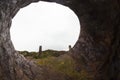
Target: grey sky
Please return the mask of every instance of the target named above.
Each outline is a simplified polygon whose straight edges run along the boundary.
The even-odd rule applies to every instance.
[[[49,49],[62,50],[68,50],[68,45],[72,45],[73,46],[77,40],[79,36],[80,27],[79,26],[79,22],[77,17],[74,13],[73,11],[68,8],[64,6],[53,3],[40,2],[38,3],[34,3],[20,10],[16,16],[14,17],[11,29],[11,37],[16,50],[23,50],[34,51],[38,51],[39,45],[41,45],[43,46],[43,50]]]

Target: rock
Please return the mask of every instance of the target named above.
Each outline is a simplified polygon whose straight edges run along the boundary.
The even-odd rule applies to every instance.
[[[43,1],[54,2],[67,6],[73,10],[75,12],[79,19],[81,24],[81,33],[79,38],[72,50],[72,55],[75,60],[80,68],[84,68],[87,72],[93,76],[90,80],[120,80],[120,35],[120,7],[120,1],[118,0],[41,0]],[[33,2],[37,2],[40,0],[1,0],[0,3],[0,79],[3,80],[39,80],[41,76],[39,73],[39,77],[37,74],[42,70],[37,70],[40,69],[35,64],[28,61],[22,56],[16,52],[12,44],[10,36],[10,29],[12,21],[12,19],[17,13],[20,9],[28,5]],[[83,63],[80,62],[82,61]]]

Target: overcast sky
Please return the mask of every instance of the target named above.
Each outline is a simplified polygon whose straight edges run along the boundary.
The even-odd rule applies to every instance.
[[[49,49],[60,50],[68,50],[68,45],[72,45],[73,46],[76,42],[79,36],[80,31],[79,22],[78,18],[77,17],[74,12],[67,7],[54,3],[38,2],[40,3],[33,3],[30,5],[20,10],[16,16],[14,18],[12,23],[11,32],[11,37],[16,50],[20,50],[21,51],[25,50],[30,51],[38,51],[40,45],[44,46],[43,47],[43,50]]]

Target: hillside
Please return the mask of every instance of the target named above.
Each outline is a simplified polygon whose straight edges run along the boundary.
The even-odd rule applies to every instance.
[[[28,60],[33,61],[35,61],[33,62],[42,68],[42,78],[39,80],[88,80],[89,77],[87,73],[82,68],[80,72],[78,70],[77,72],[77,67],[75,66],[77,66],[75,62],[70,55],[69,52],[65,51],[59,51],[51,50],[47,50],[42,52],[41,56],[38,56],[38,52],[33,52],[23,51],[19,51],[19,53],[24,55]]]

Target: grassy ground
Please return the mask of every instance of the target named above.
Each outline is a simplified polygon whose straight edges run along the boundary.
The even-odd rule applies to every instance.
[[[67,53],[67,51],[61,51],[49,50],[45,50],[45,52],[44,50],[40,56],[38,56],[38,52],[32,52],[24,51],[20,51],[18,52],[26,57],[31,57],[35,59],[40,59],[50,57],[59,57],[59,56]]]
[[[68,52],[64,51],[59,51],[49,50],[45,50],[47,51],[42,51],[44,52],[40,55],[42,56],[38,56],[38,53],[37,52],[33,52],[21,51],[20,53],[24,55],[25,57],[34,61],[35,61],[36,64],[44,69],[43,74],[43,76],[46,76],[46,79],[44,80],[88,80],[88,73],[87,75],[86,71],[82,70],[79,72],[76,70],[76,66],[75,62],[70,56]],[[50,79],[47,79],[48,78]]]

